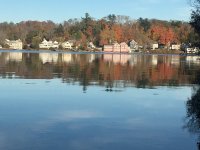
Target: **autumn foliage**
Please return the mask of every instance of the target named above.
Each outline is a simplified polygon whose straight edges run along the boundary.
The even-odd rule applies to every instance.
[[[152,26],[150,33],[151,31],[151,39],[155,40],[153,41],[157,41],[161,44],[164,44],[165,45],[169,43],[176,42],[177,42],[177,38],[173,29],[171,28],[173,27],[166,27],[162,25],[155,25],[157,26]]]
[[[152,20],[140,18],[137,20],[133,20],[126,16],[122,16],[108,15],[108,16],[98,20],[93,19],[87,12],[84,17],[80,19],[71,19],[62,23],[57,24],[52,21],[45,21],[41,22],[37,21],[25,21],[18,23],[9,23],[5,22],[0,24],[0,44],[2,44],[6,38],[11,40],[22,39],[23,43],[28,45],[31,44],[37,47],[37,44],[45,38],[48,40],[57,40],[58,42],[62,42],[66,40],[75,40],[78,45],[82,45],[82,47],[85,47],[87,42],[93,42],[97,46],[102,46],[116,41],[119,42],[128,42],[133,39],[142,45],[145,45],[152,42],[157,42],[165,45],[173,42],[180,43],[187,42],[191,42],[193,38],[192,36],[193,30],[189,24],[185,22],[175,21],[163,21],[152,19]]]

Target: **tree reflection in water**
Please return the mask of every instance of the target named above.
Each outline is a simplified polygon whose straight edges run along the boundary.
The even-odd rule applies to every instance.
[[[186,106],[187,113],[185,125],[184,127],[187,128],[190,133],[197,134],[198,136],[198,140],[197,144],[198,150],[200,150],[200,72],[199,72],[196,74],[195,83],[198,86],[194,87],[194,92],[190,99],[187,101]]]

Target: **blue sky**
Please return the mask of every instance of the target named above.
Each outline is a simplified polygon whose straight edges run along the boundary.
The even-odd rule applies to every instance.
[[[93,17],[97,19],[101,18],[109,14],[124,15],[129,16],[133,19],[138,19],[139,17],[148,18],[154,18],[164,20],[174,20],[189,21],[190,18],[191,8],[187,0],[0,0],[0,22],[6,21],[10,21],[17,22],[28,20],[41,20],[39,21],[51,20],[57,22],[62,22],[71,18],[79,18],[83,17],[86,12],[87,12]]]

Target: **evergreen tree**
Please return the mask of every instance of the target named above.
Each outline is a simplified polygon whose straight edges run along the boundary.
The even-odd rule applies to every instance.
[[[199,35],[200,35],[200,0],[191,0],[191,3],[194,8],[193,12],[192,10],[190,25],[191,24]]]

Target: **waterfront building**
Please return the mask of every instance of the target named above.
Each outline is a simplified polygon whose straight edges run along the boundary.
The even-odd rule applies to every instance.
[[[124,42],[123,42],[119,44],[116,42],[110,45],[104,45],[103,51],[106,52],[111,52],[124,53],[128,53],[130,49],[126,43]]]
[[[159,44],[158,43],[154,43],[151,45],[151,49],[154,50],[159,48]]]
[[[129,46],[124,42],[120,43],[120,52],[124,53],[128,53],[130,50]]]
[[[40,45],[39,43],[39,48],[44,49],[48,49],[52,48],[57,49],[59,48],[59,43],[56,41],[52,42],[54,41],[47,41],[45,38]]]
[[[55,42],[54,40],[52,48],[58,49],[59,48],[59,44],[56,40]]]
[[[185,51],[187,52],[185,53],[191,53],[196,54],[194,53],[199,53],[199,48],[195,47],[194,48],[192,47],[187,47]]]
[[[137,42],[135,40],[132,40],[129,42],[130,50],[133,51],[139,50],[139,46]]]
[[[113,52],[120,52],[120,43],[119,45],[116,41],[113,45]]]
[[[73,44],[68,41],[67,42],[63,42],[62,44],[62,48],[65,49],[72,49]]]
[[[5,44],[9,46],[10,49],[22,49],[23,48],[23,44],[21,40],[20,39],[16,40],[10,40],[6,39],[5,42]]]
[[[87,46],[88,48],[95,49],[97,47],[91,42],[89,42]]]
[[[170,50],[180,50],[181,49],[181,45],[179,44],[172,44],[170,48],[172,49]]]
[[[113,52],[113,45],[104,45],[103,50],[105,52]]]

